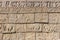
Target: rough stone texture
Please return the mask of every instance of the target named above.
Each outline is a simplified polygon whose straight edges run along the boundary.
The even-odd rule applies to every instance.
[[[0,40],[60,40],[60,0],[0,0]]]
[[[35,40],[35,33],[26,33],[25,38],[25,40]]]
[[[23,14],[23,23],[34,23],[34,14]]]
[[[33,14],[27,13],[29,14],[17,14],[17,17],[16,20],[17,18],[16,23],[34,23],[34,14]]]
[[[50,13],[49,16],[49,23],[60,23],[60,13]]]
[[[3,33],[10,33],[15,32],[15,30],[16,26],[13,24],[4,24],[2,25],[3,29]]]
[[[45,23],[43,22],[48,23],[48,13],[35,13],[35,22],[42,22]]]
[[[4,7],[0,7],[0,13],[9,13],[9,10],[11,10],[7,7],[8,8]]]
[[[10,39],[13,40],[17,40],[16,36],[16,32],[15,34],[11,34]]]
[[[42,12],[42,8],[38,7],[36,7],[35,10],[35,12]]]
[[[0,40],[2,40],[3,36],[0,32]]]
[[[59,38],[59,33],[36,33],[36,40],[58,40]]]
[[[27,7],[25,8],[19,8],[21,9],[17,12],[20,13],[26,13],[35,12],[35,8],[31,8]]]
[[[42,24],[27,24],[26,27],[26,31],[29,32],[41,32],[42,30]]]
[[[3,28],[1,23],[0,25],[0,33],[1,33]]]
[[[16,23],[16,14],[8,14],[8,23]]]
[[[42,32],[60,32],[60,24],[44,24],[42,30]]]
[[[18,33],[16,34],[17,40],[25,40],[25,33]]]
[[[10,40],[11,38],[10,39],[11,34],[3,34],[3,40]]]
[[[16,32],[20,33],[21,32],[26,32],[26,24],[16,24]]]
[[[0,14],[0,23],[8,23],[8,16],[7,15],[9,14]]]
[[[16,14],[17,17],[16,20],[17,18],[16,23],[22,23],[23,21],[23,14]]]

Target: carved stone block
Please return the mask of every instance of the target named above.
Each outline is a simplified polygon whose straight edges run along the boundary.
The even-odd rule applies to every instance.
[[[36,40],[55,40],[59,39],[59,33],[36,33]]]
[[[60,13],[50,13],[49,16],[49,23],[60,23]]]
[[[17,27],[13,24],[4,24],[2,25],[3,29],[3,33],[14,33],[15,31],[15,27]]]
[[[9,23],[16,23],[16,14],[8,14],[8,19],[9,17],[8,22]]]
[[[3,40],[11,40],[11,34],[3,34]]]
[[[25,36],[25,40],[35,40],[35,33],[26,33]]]
[[[35,22],[37,22],[48,23],[48,13],[35,13]]]
[[[8,23],[8,14],[0,14],[0,23]]]
[[[31,32],[41,32],[42,28],[42,24],[27,24],[26,29],[26,31]]]
[[[26,24],[16,24],[16,32],[20,33],[21,32],[26,32]]]
[[[25,40],[25,33],[18,33],[16,34],[17,40]]]

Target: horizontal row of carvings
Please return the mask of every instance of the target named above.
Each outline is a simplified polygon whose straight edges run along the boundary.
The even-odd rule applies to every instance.
[[[48,7],[48,8],[52,7],[52,8],[56,7],[60,7],[60,1],[0,1],[0,7]]]
[[[35,32],[40,33],[47,33],[56,32],[60,32],[60,24],[0,24],[0,33],[30,33],[28,32],[33,33]]]
[[[53,8],[41,7],[29,7],[23,8],[11,7],[0,7],[0,13],[29,13],[38,12],[42,12],[40,13],[45,12],[60,12],[60,7],[58,8]]]

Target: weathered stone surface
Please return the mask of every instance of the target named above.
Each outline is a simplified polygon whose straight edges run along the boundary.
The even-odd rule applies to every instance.
[[[26,31],[29,32],[41,32],[42,30],[42,24],[27,24],[26,27]]]
[[[3,40],[11,40],[11,34],[3,34]]]
[[[17,40],[25,40],[25,33],[18,33],[16,34]]]
[[[2,24],[0,24],[0,33],[2,33],[2,28],[3,30]]]
[[[42,32],[60,32],[60,24],[44,24],[43,27]]]
[[[8,14],[8,19],[9,17],[8,22],[9,23],[16,23],[16,14]]]
[[[15,29],[16,25],[12,24],[4,24],[2,25],[3,29],[3,33],[14,33],[15,31]]]
[[[35,22],[41,22],[46,23],[44,22],[48,23],[48,13],[35,13]]]
[[[50,8],[46,9],[49,11],[46,12],[60,12],[60,7],[56,8],[58,7],[54,8]]]
[[[43,10],[40,12],[48,12],[48,8],[46,7],[42,7],[41,9]]]
[[[16,24],[16,32],[20,33],[21,32],[26,32],[26,24]]]
[[[13,40],[17,40],[16,33],[12,34],[11,33],[10,39]]]
[[[21,9],[17,12],[20,13],[28,13],[35,12],[35,8],[33,7],[34,8],[28,7],[24,7],[26,8],[19,8]]]
[[[3,40],[2,37],[3,39],[3,36],[0,32],[0,40]]]
[[[14,7],[9,7],[9,13],[8,11],[9,15],[11,13],[18,13],[19,9],[20,8]]]
[[[35,10],[35,12],[42,12],[42,8],[40,7],[36,7]]]
[[[35,40],[35,33],[26,33],[25,36],[25,40]]]
[[[17,14],[17,18],[16,23],[34,23],[34,14],[29,14],[31,13],[27,14]]]
[[[7,7],[0,7],[0,13],[9,13],[10,9]]]
[[[49,16],[49,23],[60,23],[60,14],[58,13],[50,13]]]
[[[60,10],[60,1],[58,0],[0,0],[0,40],[60,40],[60,12],[59,14]]]
[[[36,33],[36,40],[58,40],[59,38],[59,33]]]
[[[23,14],[16,14],[16,18],[17,16],[16,20],[17,18],[16,23],[23,23]]]
[[[8,23],[8,16],[7,15],[9,14],[0,14],[0,23]]]
[[[34,14],[23,14],[23,23],[34,23]]]
[[[58,0],[26,0],[29,1],[60,1]]]

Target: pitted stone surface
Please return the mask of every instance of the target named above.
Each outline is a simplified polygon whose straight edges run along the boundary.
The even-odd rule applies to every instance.
[[[2,26],[3,28],[2,33],[7,33],[16,32],[15,27],[16,29],[16,25],[12,24],[3,24]]]
[[[8,14],[0,14],[0,23],[8,23]]]
[[[44,24],[42,28],[42,32],[60,32],[60,24]]]
[[[0,40],[60,40],[60,0],[0,0]]]
[[[16,24],[16,32],[20,33],[21,32],[26,32],[26,24]]]
[[[41,32],[42,30],[42,24],[27,24],[26,27],[26,31],[29,32]]]
[[[35,40],[35,33],[26,33],[25,38],[25,40]]]
[[[36,40],[58,40],[59,38],[59,33],[36,33]]]
[[[43,22],[48,23],[48,13],[35,13],[35,22]]]
[[[11,38],[10,39],[11,34],[3,34],[3,40],[10,40]]]
[[[60,23],[60,13],[50,13],[49,16],[49,23]]]

